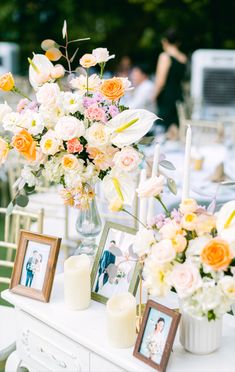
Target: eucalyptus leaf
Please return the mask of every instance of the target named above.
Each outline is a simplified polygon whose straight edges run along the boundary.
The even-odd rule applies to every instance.
[[[70,60],[71,64],[73,62],[76,56],[79,49],[80,48],[77,48],[74,53]]]
[[[118,270],[116,265],[114,264],[110,264],[106,269],[107,272],[110,279],[114,279],[116,277],[117,273]]]
[[[67,32],[67,22],[65,19],[64,22],[62,30],[62,35],[63,39],[65,39]]]
[[[171,178],[167,178],[167,185],[170,191],[175,195],[177,194],[177,187],[175,181]]]
[[[213,214],[215,212],[216,206],[216,199],[214,198],[207,208],[207,212],[209,212]]]
[[[58,48],[58,44],[53,40],[51,39],[47,39],[43,41],[42,40],[41,47],[44,51],[48,51],[46,50],[53,48]]]
[[[24,186],[24,190],[25,190],[27,194],[30,194],[34,192],[35,190],[35,186],[30,186],[26,183]]]
[[[6,214],[7,216],[11,215],[12,212],[14,208],[14,204],[12,200],[8,205],[6,210]]]
[[[19,194],[21,195],[18,195],[15,199],[15,203],[19,206],[24,208],[25,207],[26,207],[29,201],[29,199],[27,195]]]
[[[132,270],[129,270],[129,271],[127,275],[127,281],[129,284],[132,278]]]
[[[175,167],[170,161],[166,160],[163,160],[159,162],[159,165],[169,170],[173,170],[177,169]]]
[[[119,255],[119,257],[122,256],[122,252],[121,249],[120,249],[117,247],[110,247],[109,250],[113,255],[118,257]]]
[[[153,136],[146,136],[142,138],[139,142],[140,145],[150,145],[153,141],[155,137]]]
[[[128,249],[129,255],[134,259],[138,259],[138,256],[135,252],[134,254],[133,248],[133,244],[131,244]]]

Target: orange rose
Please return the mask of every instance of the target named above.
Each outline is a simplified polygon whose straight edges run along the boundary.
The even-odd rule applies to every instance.
[[[204,264],[205,264],[211,267],[212,269],[217,270],[226,270],[226,269],[230,263],[233,257],[233,256],[228,243],[224,240],[218,238],[214,238],[207,243],[203,249],[201,253],[201,258]]]
[[[97,63],[97,62],[95,58],[92,54],[85,54],[80,60],[80,65],[85,68],[89,68],[96,65]]]
[[[108,79],[103,82],[100,88],[101,93],[108,99],[112,101],[115,101],[119,99],[124,95],[125,91],[125,88],[122,79],[114,77],[115,78]]]
[[[18,150],[27,160],[32,161],[36,160],[36,143],[33,139],[31,135],[24,129],[12,138],[12,146]]]
[[[10,91],[14,88],[15,84],[14,79],[11,73],[9,72],[10,73],[6,73],[0,76],[0,89],[4,91]]]

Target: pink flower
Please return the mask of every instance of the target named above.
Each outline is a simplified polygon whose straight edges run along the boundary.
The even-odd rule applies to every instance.
[[[70,153],[81,153],[83,150],[83,146],[77,138],[74,138],[70,139],[67,143],[67,151]]]
[[[27,108],[30,102],[27,98],[24,98],[20,100],[17,106],[17,112],[21,113],[23,111]]]
[[[141,161],[141,158],[140,153],[131,147],[125,147],[120,151],[115,154],[114,159],[113,159],[116,166],[122,170],[127,171],[127,172],[132,171],[137,168]]]
[[[146,181],[136,190],[140,198],[145,198],[157,196],[162,192],[163,188],[164,180],[164,178],[161,174],[159,177],[157,176],[152,177]]]
[[[119,115],[119,109],[116,107],[118,106],[112,105],[110,106],[109,107],[108,112],[111,116],[112,118],[116,116],[118,113]]]
[[[91,120],[98,121],[104,121],[106,120],[106,116],[104,110],[96,105],[98,104],[94,104],[90,106],[85,110],[85,116]]]
[[[59,64],[55,65],[51,70],[51,76],[53,79],[57,79],[62,78],[65,74],[65,70],[63,66]]]
[[[113,159],[114,155],[118,150],[115,148],[111,146],[108,146],[103,150],[93,147],[87,147],[87,151],[90,159],[93,159],[93,161],[98,170],[105,170],[113,166]]]
[[[172,271],[170,279],[178,294],[179,298],[185,298],[189,296],[201,286],[201,279],[198,268],[192,263],[188,262],[184,262],[186,263],[176,265]]]

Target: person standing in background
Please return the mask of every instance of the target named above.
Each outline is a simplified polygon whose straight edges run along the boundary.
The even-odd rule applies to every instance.
[[[162,120],[166,131],[169,130],[177,131],[177,127],[179,126],[178,117],[176,107],[176,101],[183,101],[182,89],[181,85],[185,74],[187,59],[186,55],[179,50],[179,39],[175,29],[169,29],[166,33],[164,38],[161,40],[163,49],[163,51],[160,55],[157,63],[156,72],[154,98],[157,102],[158,111],[158,115]]]

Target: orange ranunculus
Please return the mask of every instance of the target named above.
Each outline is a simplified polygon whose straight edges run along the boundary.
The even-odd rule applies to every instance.
[[[14,79],[11,73],[9,72],[10,73],[6,73],[0,76],[0,89],[4,91],[10,91],[14,88],[15,84]]]
[[[217,270],[226,270],[231,261],[233,257],[231,250],[228,243],[224,240],[219,238],[216,238],[212,239],[206,244],[201,253],[201,258],[203,263],[211,267],[212,269]]]
[[[112,101],[114,101],[120,99],[124,94],[125,92],[125,88],[122,79],[114,77],[115,78],[108,79],[103,82],[100,88],[101,93],[108,99]]]
[[[24,129],[12,138],[12,146],[22,154],[27,160],[32,161],[36,160],[36,143],[33,139],[31,135]]]

